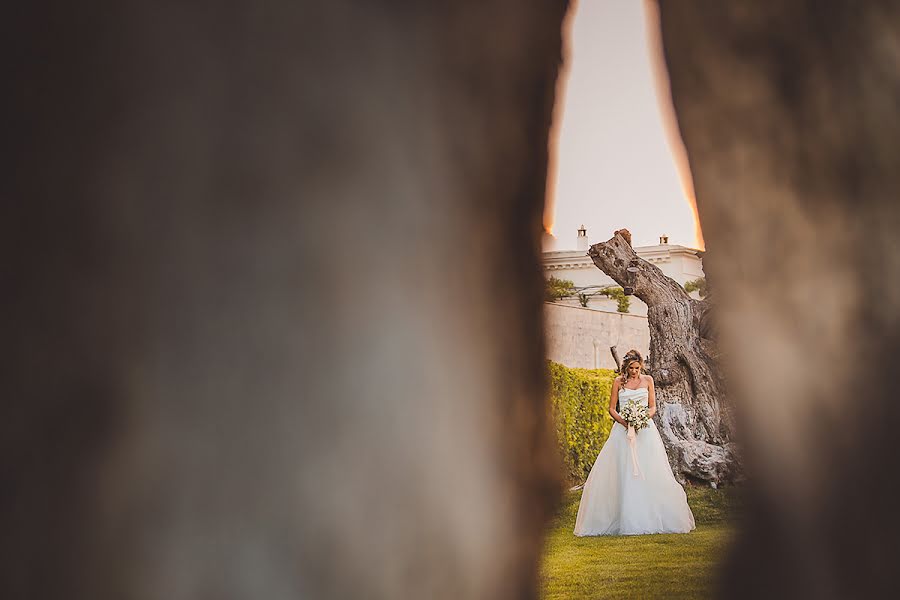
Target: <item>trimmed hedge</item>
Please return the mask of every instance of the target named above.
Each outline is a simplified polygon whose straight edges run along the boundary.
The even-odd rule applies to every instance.
[[[606,369],[596,370],[569,368],[548,360],[550,379],[550,397],[558,441],[564,460],[568,478],[571,483],[579,484],[585,481],[613,425],[613,421],[608,412],[609,400],[614,371]]]

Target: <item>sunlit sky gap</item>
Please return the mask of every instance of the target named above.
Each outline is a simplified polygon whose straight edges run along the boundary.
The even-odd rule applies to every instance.
[[[632,232],[634,246],[657,244],[660,235],[668,235],[670,243],[703,249],[703,240],[697,220],[690,171],[672,108],[667,74],[662,56],[656,5],[648,0],[574,0],[563,27],[565,64],[561,71],[551,139],[544,227],[557,238],[545,244],[545,250],[574,249],[576,230],[584,223],[592,243],[608,239],[616,229],[627,228]]]

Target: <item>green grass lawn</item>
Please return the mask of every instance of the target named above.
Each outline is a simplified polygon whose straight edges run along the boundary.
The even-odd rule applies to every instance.
[[[689,534],[663,534],[631,536],[574,537],[573,532],[581,491],[568,492],[549,532],[541,572],[544,599],[613,598],[704,598],[710,595],[714,571],[733,530],[733,520],[739,507],[739,488],[714,489],[688,486],[686,490],[697,528]]]

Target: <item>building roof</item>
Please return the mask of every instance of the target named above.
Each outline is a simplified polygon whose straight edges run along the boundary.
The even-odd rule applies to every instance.
[[[675,244],[659,244],[655,245],[637,247],[633,248],[639,257],[651,263],[663,263],[670,262],[675,256],[691,256],[702,260],[703,251]],[[547,270],[562,269],[596,268],[591,258],[583,250],[564,250],[560,251],[542,252],[542,263]]]

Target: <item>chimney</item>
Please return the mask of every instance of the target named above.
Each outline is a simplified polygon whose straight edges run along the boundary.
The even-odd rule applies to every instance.
[[[589,244],[584,225],[582,224],[578,231],[576,245],[576,250],[587,252],[589,249]]]
[[[664,234],[662,235],[661,235],[659,239],[659,243],[660,245],[664,245],[668,244],[668,236]]]

